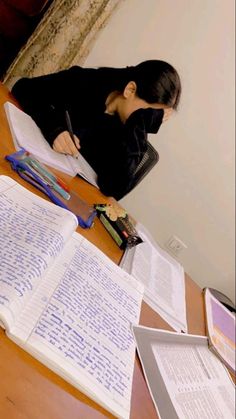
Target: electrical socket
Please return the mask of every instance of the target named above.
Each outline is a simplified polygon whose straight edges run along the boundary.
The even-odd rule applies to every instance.
[[[165,244],[166,249],[168,249],[173,255],[177,256],[185,249],[187,249],[187,245],[181,240],[176,236],[174,235],[169,238],[169,239]]]

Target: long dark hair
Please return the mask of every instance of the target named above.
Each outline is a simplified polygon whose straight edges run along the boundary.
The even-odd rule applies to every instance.
[[[149,103],[157,103],[167,105],[177,110],[181,94],[181,83],[179,75],[173,66],[166,62],[161,60],[148,60],[134,66],[123,68],[112,68],[104,67],[100,69],[106,73],[106,80],[110,82],[110,90],[116,90],[123,91],[126,85],[130,81],[134,81],[137,86],[137,96]]]

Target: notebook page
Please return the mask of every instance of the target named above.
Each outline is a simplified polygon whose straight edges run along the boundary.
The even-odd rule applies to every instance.
[[[54,269],[50,271],[45,279],[46,288],[51,287],[50,291],[41,287],[34,297],[20,318],[18,324],[12,331],[13,339],[17,341],[25,341],[22,345],[37,358],[89,396],[119,417],[129,417],[135,350],[134,339],[130,328],[131,323],[138,323],[142,298],[143,287],[125,272],[117,266],[93,245],[76,233],[66,246]],[[29,319],[37,306],[38,323],[33,324],[36,319],[29,325]],[[59,278],[59,284],[49,299],[53,286],[54,278]]]
[[[15,146],[17,150],[22,147],[31,153],[42,162],[72,176],[79,174],[92,184],[97,187],[97,176],[93,169],[83,157],[80,153],[78,159],[55,152],[50,146],[44,137],[41,131],[32,118],[14,105],[7,101],[4,106],[9,124]]]
[[[14,319],[18,317],[20,311],[37,286],[39,282],[51,263],[62,250],[65,243],[77,226],[77,219],[73,214],[33,194],[9,177],[4,176],[0,176],[0,257],[1,261],[0,268],[0,310],[1,318],[5,320],[8,328],[14,323]]]
[[[50,146],[45,139],[41,131],[31,117],[19,109],[14,105],[9,102],[5,102],[4,106],[9,124],[14,143],[17,150],[22,147],[33,154],[37,158],[42,162],[46,164],[72,176],[75,176],[78,171],[72,168],[70,162],[66,156],[62,154],[55,152]]]
[[[81,153],[80,153],[76,159],[71,156],[67,156],[68,161],[69,159],[70,164],[73,169],[77,173],[94,186],[98,188],[97,179],[97,174],[84,158]]]

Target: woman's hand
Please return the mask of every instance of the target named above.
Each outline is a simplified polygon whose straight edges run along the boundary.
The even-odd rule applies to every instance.
[[[170,117],[173,111],[173,108],[164,108],[163,111],[164,109],[164,113],[162,122],[166,122]]]
[[[75,145],[72,140],[68,131],[63,131],[63,132],[59,134],[56,138],[53,143],[53,147],[54,151],[65,154],[71,155],[75,157],[77,157],[79,153],[78,151],[80,148],[80,142],[78,138],[74,134]]]

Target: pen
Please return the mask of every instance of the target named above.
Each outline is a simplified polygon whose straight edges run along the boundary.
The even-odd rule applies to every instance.
[[[31,157],[29,152],[26,152],[26,157],[23,158],[24,161],[28,162],[28,163],[36,166],[36,169],[41,170],[46,177],[50,179],[50,180],[55,181],[67,192],[68,192],[69,194],[70,190],[67,184],[60,178],[52,173],[47,171],[45,167],[40,163],[40,165],[36,160]]]
[[[56,179],[54,180],[48,176],[45,176],[44,172],[40,171],[39,172],[38,166],[36,170],[35,166],[30,164],[30,168],[40,179],[57,192],[58,192],[60,196],[62,196],[65,200],[69,200],[70,198],[70,194],[59,184],[58,183]]]
[[[58,177],[56,177],[56,180],[59,185],[67,192],[68,192],[69,194],[70,190],[66,183],[63,181]]]
[[[29,157],[24,159],[24,162],[29,165],[32,171],[36,173],[39,177],[40,178],[50,186],[57,192],[66,200],[70,199],[70,195],[58,182],[57,177],[50,173],[35,160]]]
[[[66,109],[65,114],[66,122],[68,131],[73,142],[76,148],[77,150],[77,148],[74,137],[73,130],[70,117],[69,113]]]
[[[47,171],[47,169],[41,164],[40,164],[35,160],[31,158],[30,160],[31,160],[32,165],[35,165],[37,170],[41,171],[41,172],[45,177],[50,179],[51,181],[55,182],[62,187],[65,191],[69,193],[70,192],[69,188],[65,182],[60,178],[52,173]]]

